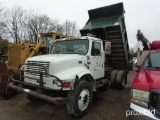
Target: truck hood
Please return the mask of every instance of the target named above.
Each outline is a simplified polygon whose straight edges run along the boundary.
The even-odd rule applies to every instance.
[[[26,60],[29,61],[27,60],[32,61],[45,61],[50,62],[56,60],[56,61],[59,60],[66,58],[76,58],[74,57],[78,58],[77,57],[79,58],[84,57],[84,56],[76,54],[51,54],[47,55],[44,55],[32,57]]]
[[[137,89],[146,91],[150,91],[152,89],[160,89],[160,70],[140,70],[137,75],[132,85],[132,86],[133,89]]]
[[[66,74],[66,71],[68,71],[72,69],[76,69],[75,68],[79,69],[83,67],[86,69],[87,69],[85,65],[83,65],[87,63],[87,59],[86,56],[77,54],[57,54],[51,55],[52,54],[48,55],[37,56],[27,59],[26,63],[30,62],[31,63],[37,63],[42,65],[48,70],[46,71],[50,73],[49,74],[59,77],[59,79],[63,79],[62,80],[72,73],[68,74]],[[32,68],[35,70],[40,69],[37,66],[37,69],[34,68],[34,67]]]

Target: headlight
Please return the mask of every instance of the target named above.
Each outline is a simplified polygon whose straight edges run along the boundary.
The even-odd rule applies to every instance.
[[[131,101],[135,103],[143,106],[148,107],[149,97],[149,92],[135,89],[132,89],[131,96]]]
[[[149,92],[144,91],[135,89],[132,90],[133,94],[132,93],[133,98],[134,98],[147,102],[149,102]]]

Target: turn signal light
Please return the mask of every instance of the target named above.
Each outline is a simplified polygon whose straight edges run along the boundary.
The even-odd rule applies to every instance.
[[[71,84],[70,82],[63,82],[63,87],[68,88],[72,85]]]
[[[130,101],[133,102],[135,102],[135,99],[132,97],[130,97]]]
[[[91,64],[91,61],[87,61],[87,64]]]
[[[65,40],[72,40],[77,38],[73,36],[72,36],[67,37]]]

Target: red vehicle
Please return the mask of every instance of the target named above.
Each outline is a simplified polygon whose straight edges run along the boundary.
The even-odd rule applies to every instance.
[[[136,120],[142,120],[147,119],[145,120],[156,119],[160,119],[160,50],[156,48],[160,47],[160,41],[154,41],[152,44],[152,49],[155,49],[149,51],[141,65],[140,64],[138,72],[133,82],[131,91],[130,104],[130,113],[126,113],[131,116],[129,117]],[[141,51],[141,54],[143,54],[143,51]],[[144,52],[146,52],[145,50]],[[155,50],[156,49],[158,50]]]

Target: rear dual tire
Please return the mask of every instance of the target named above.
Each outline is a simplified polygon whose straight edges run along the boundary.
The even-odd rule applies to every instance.
[[[118,72],[118,70],[114,70],[111,72],[111,76],[110,81],[111,87],[115,89],[116,87],[116,79]]]
[[[115,89],[116,88],[120,90],[121,90],[125,87],[126,81],[126,77],[127,79],[126,74],[126,72],[124,71],[113,70],[111,73],[111,76],[110,81],[111,87]]]
[[[118,73],[116,79],[116,85],[117,89],[121,90],[124,89],[126,82],[126,73],[123,71],[118,71]]]

